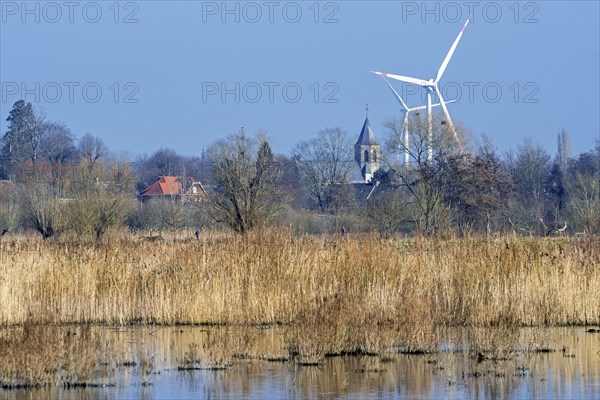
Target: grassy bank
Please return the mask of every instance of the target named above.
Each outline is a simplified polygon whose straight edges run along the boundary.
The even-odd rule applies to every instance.
[[[421,332],[412,331],[411,335],[425,335],[437,326],[460,325],[478,326],[499,325],[505,326],[599,324],[600,318],[600,238],[533,238],[507,237],[488,239],[431,240],[425,239],[382,239],[374,235],[345,238],[295,237],[285,230],[254,232],[246,238],[219,233],[205,234],[199,240],[173,237],[162,238],[124,234],[99,244],[68,240],[43,241],[21,237],[4,237],[0,243],[0,324],[95,323],[117,324],[140,323],[178,324],[199,323],[222,324],[285,324],[297,330],[300,337],[318,329],[331,330],[330,335],[343,335],[344,330],[353,327],[387,325],[420,327]]]

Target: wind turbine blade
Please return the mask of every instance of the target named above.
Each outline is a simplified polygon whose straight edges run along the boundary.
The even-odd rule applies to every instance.
[[[412,111],[423,110],[427,108],[427,106],[425,105],[423,106],[419,106],[407,109],[412,112]],[[445,102],[446,104],[453,103],[457,101],[457,99],[452,99],[454,100],[447,101]],[[433,107],[440,106],[440,103],[433,103],[431,106]]]
[[[463,151],[461,143],[454,126],[452,120],[450,116],[443,98],[437,86],[435,87],[436,93],[440,101],[440,105],[441,105],[455,138],[459,146],[461,153],[461,155]]]
[[[435,81],[437,84],[441,78],[454,52],[460,40],[465,29],[471,18],[471,16],[470,15],[457,37],[445,58],[443,62],[438,71]]]
[[[445,104],[448,104],[453,103],[457,101],[457,99],[452,99],[454,100],[446,101],[445,100]],[[433,106],[432,107],[438,106],[442,103],[435,103],[431,105]]]
[[[408,111],[408,107],[407,106],[401,97],[389,82],[385,77],[386,76],[382,76],[388,86],[393,93],[404,109],[406,111]]]
[[[387,77],[404,82],[422,86],[431,86],[431,82],[425,80],[414,78],[385,73],[386,72],[370,71],[371,73],[385,77]]]

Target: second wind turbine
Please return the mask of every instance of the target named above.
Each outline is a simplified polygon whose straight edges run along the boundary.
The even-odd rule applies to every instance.
[[[410,112],[416,111],[423,110],[427,108],[427,106],[418,106],[409,108],[398,93],[383,75],[383,78],[390,89],[403,108],[404,112],[403,128],[402,135],[404,140],[405,162],[405,166],[408,167],[410,159],[409,144],[409,116]],[[448,104],[451,103],[456,102],[456,99],[445,102]],[[430,105],[433,107],[439,106],[441,103],[437,103]]]
[[[429,147],[428,150],[428,160],[431,161],[433,157],[433,150],[431,144],[433,135],[432,130],[433,126],[432,113],[431,109],[432,105],[431,95],[435,92],[438,98],[450,127],[458,144],[462,151],[462,147],[458,136],[446,106],[446,103],[443,98],[439,89],[438,84],[469,22],[470,22],[471,16],[469,16],[446,56],[437,73],[436,78],[427,80],[397,75],[376,71],[370,71],[370,72],[380,76],[387,77],[407,83],[423,86],[427,91],[428,132]]]

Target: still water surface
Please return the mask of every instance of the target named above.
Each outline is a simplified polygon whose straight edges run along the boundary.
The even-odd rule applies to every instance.
[[[519,333],[519,347],[516,352],[503,353],[507,359],[498,360],[478,359],[473,351],[468,350],[473,333],[462,329],[453,331],[451,340],[441,346],[438,353],[419,355],[395,354],[391,360],[382,360],[376,356],[347,356],[327,357],[320,366],[300,366],[292,358],[287,360],[287,347],[280,328],[226,328],[181,326],[177,327],[148,327],[124,328],[94,327],[95,333],[106,337],[114,354],[110,375],[94,382],[106,386],[71,389],[57,388],[0,390],[0,399],[27,399],[50,398],[73,399],[168,399],[172,398],[283,399],[336,399],[340,398],[359,399],[377,398],[402,399],[600,399],[600,333],[587,333],[585,328],[522,329]],[[527,340],[532,337],[554,352],[531,352]],[[242,357],[237,350],[242,349],[253,357]],[[210,369],[226,365],[227,369]]]

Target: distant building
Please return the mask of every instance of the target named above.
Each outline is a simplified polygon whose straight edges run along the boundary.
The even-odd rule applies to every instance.
[[[355,164],[350,172],[349,179],[351,183],[370,183],[374,173],[380,168],[381,156],[381,151],[380,146],[375,139],[375,135],[370,125],[368,117],[366,118],[358,139],[354,147],[355,153]]]
[[[206,191],[200,182],[188,177],[187,178],[171,176],[163,176],[143,190],[138,196],[138,197],[141,202],[145,202],[157,198],[167,198],[176,201],[203,201],[206,197]]]

